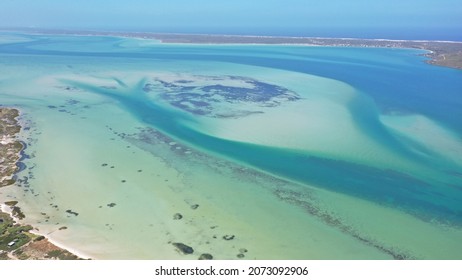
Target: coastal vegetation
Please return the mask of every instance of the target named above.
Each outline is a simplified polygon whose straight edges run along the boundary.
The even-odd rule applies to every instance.
[[[30,232],[34,228],[29,225],[22,225],[15,222],[11,216],[4,212],[0,212],[0,260],[53,260],[75,260],[79,259],[77,256],[52,244],[43,236],[34,234]]]
[[[77,256],[50,243],[45,237],[31,233],[33,227],[29,225],[24,225],[17,223],[14,219],[22,220],[26,217],[18,206],[18,201],[0,201],[1,203],[10,208],[11,215],[0,211],[0,260],[19,259],[17,260],[38,259],[78,259]],[[1,165],[0,170],[0,188],[16,183],[15,175],[19,168],[17,164],[21,157],[20,154],[24,146],[16,137],[22,128],[18,122],[19,110],[12,108],[0,108],[0,161]]]
[[[16,119],[19,114],[18,110],[13,108],[0,108],[0,178],[0,187],[8,186],[15,183],[16,179],[14,178],[14,174],[19,168],[16,164],[20,157],[20,153],[23,148],[23,146],[21,142],[15,139],[15,135],[19,132],[21,128]]]

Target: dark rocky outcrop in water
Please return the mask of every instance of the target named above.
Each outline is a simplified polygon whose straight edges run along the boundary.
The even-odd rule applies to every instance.
[[[181,253],[186,254],[190,254],[194,253],[194,252],[193,248],[189,246],[182,243],[172,243],[172,245],[176,247]]]
[[[210,254],[207,253],[203,254],[197,259],[202,260],[212,260],[213,258],[214,257]]]
[[[69,210],[64,211],[66,212],[75,216],[76,216],[80,215],[76,212],[69,209]]]
[[[224,240],[229,241],[234,239],[235,237],[235,235],[224,235],[223,238]]]

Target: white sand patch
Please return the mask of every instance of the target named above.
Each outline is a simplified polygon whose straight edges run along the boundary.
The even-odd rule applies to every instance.
[[[344,95],[340,92],[323,95],[319,93],[305,99],[294,102],[288,102],[281,106],[268,108],[254,107],[253,111],[262,110],[263,114],[255,114],[241,118],[229,119],[221,119],[201,118],[197,123],[187,123],[193,128],[216,137],[235,141],[251,143],[271,147],[278,147],[291,149],[313,155],[365,164],[380,168],[401,169],[413,169],[412,164],[376,141],[358,128],[346,104],[355,94],[347,87]]]
[[[15,139],[11,137],[9,137],[6,135],[2,135],[2,137],[0,141],[0,144],[3,145],[7,145],[15,141]]]
[[[450,161],[462,167],[462,144],[459,137],[449,129],[430,119],[422,115],[408,115],[402,116],[397,115],[393,116],[382,116],[381,118],[382,122],[404,138],[421,145],[433,153],[439,155],[445,159]]]

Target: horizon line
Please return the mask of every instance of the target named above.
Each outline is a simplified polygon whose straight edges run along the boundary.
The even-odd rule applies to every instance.
[[[230,37],[253,38],[278,38],[285,39],[283,38],[292,39],[327,39],[350,40],[368,40],[379,41],[402,42],[429,42],[452,43],[462,43],[462,41],[452,40],[411,39],[395,39],[383,38],[361,37],[347,37],[301,36],[279,35],[261,35],[239,34],[213,33],[197,33],[169,32],[147,31],[126,31],[116,30],[94,29],[61,28],[50,28],[28,27],[0,27],[0,31],[32,31],[40,33],[40,31],[47,32],[77,32],[81,33],[85,32],[106,33],[114,35],[127,34],[139,34],[162,35],[189,36],[201,36]],[[74,35],[85,35],[83,34],[71,34]]]

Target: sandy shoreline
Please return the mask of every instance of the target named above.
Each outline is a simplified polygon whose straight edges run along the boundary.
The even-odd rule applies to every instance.
[[[45,241],[51,243],[51,244],[76,256],[80,259],[93,259],[95,258],[82,252],[75,248],[69,246],[63,243],[48,235],[45,235],[35,229],[28,231],[33,234],[38,236],[42,236],[46,238]],[[5,213],[9,215],[14,222],[18,225],[23,225],[23,224],[20,219],[16,218],[18,217],[13,216],[11,208],[5,204],[1,203],[0,204],[0,213]],[[46,252],[43,253],[46,254]]]
[[[70,253],[75,255],[75,259],[88,259],[89,257],[78,251],[73,248],[69,248],[53,239],[40,233],[34,229],[30,230],[24,235],[22,230],[16,235],[10,233],[10,230],[18,227],[29,227],[21,221],[22,218],[18,215],[23,215],[19,207],[15,206],[20,201],[10,201],[10,207],[6,201],[0,201],[0,213],[5,213],[9,215],[10,219],[4,217],[1,221],[6,227],[4,232],[0,232],[0,236],[5,238],[1,240],[9,244],[5,247],[5,244],[0,244],[6,248],[8,253],[7,259],[17,254],[19,259],[54,259],[49,254],[53,251],[57,252],[63,250],[61,253],[67,257]],[[15,108],[2,108],[2,117],[1,121],[2,133],[2,164],[8,168],[2,168],[1,177],[11,184],[3,184],[2,188],[15,187],[17,173],[22,171],[18,164],[24,157],[23,152],[27,146],[18,137],[22,129],[23,125],[18,119],[21,115],[21,111]],[[35,253],[27,256],[22,253],[16,253],[30,248],[28,247],[35,247],[32,251]],[[21,243],[21,238],[28,238],[27,243],[20,245],[16,245]],[[18,151],[17,143],[23,143]]]
[[[82,259],[87,259],[87,260],[91,259],[95,259],[94,257],[84,253],[76,248],[68,246],[68,245],[61,242],[49,236],[45,236],[49,242],[60,248],[69,252],[73,254]],[[41,235],[41,233],[34,230],[33,229],[32,233],[39,235]]]

